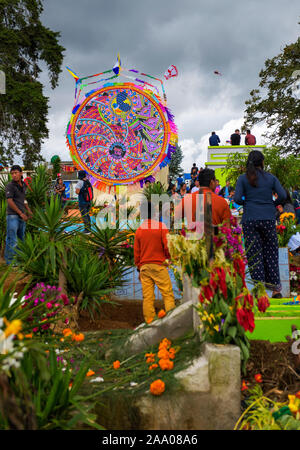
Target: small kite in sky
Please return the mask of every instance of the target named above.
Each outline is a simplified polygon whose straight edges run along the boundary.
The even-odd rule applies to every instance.
[[[164,75],[165,79],[167,80],[171,78],[172,77],[176,77],[178,75],[178,71],[176,66],[174,65],[170,65]]]
[[[222,75],[219,71],[215,70],[214,73],[214,74],[222,76]]]

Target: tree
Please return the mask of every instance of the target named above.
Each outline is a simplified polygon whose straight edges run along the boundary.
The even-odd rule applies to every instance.
[[[265,135],[270,141],[274,145],[278,146],[281,153],[291,152],[296,155],[300,153],[300,96],[295,94],[295,87],[298,79],[300,84],[300,37],[296,42],[285,47],[281,53],[271,59],[267,59],[265,63],[265,67],[259,74],[260,79],[259,86],[262,89],[255,89],[250,92],[250,99],[245,102],[247,106],[245,113],[245,128],[251,128],[253,125],[264,121],[268,127],[268,131]]]
[[[184,171],[181,166],[181,165],[183,158],[183,153],[181,148],[177,143],[176,145],[176,149],[174,153],[172,153],[172,156],[171,161],[169,165],[169,175],[171,179],[177,178],[179,176],[184,173]]]
[[[265,158],[264,161],[265,170],[271,173],[277,177],[282,185],[286,188],[289,189],[299,184],[300,174],[300,158],[298,158],[294,155],[290,154],[285,156],[281,154],[276,146],[269,148],[264,148],[263,153]],[[246,171],[246,163],[249,152],[247,153],[233,153],[229,155],[225,169],[223,171],[226,175],[227,179],[229,179],[232,185],[236,184],[238,177]]]
[[[11,164],[16,156],[20,155],[27,169],[32,168],[33,164],[42,160],[41,151],[41,145],[44,139],[48,137],[47,121],[48,107],[48,98],[43,95],[43,85],[37,80],[41,71],[40,62],[46,63],[51,86],[53,90],[57,85],[63,59],[64,48],[57,42],[61,33],[52,31],[41,24],[40,17],[43,10],[42,0],[0,0],[0,69],[6,74],[6,95],[0,95],[0,161],[4,164]]]
[[[57,155],[55,155],[55,156],[51,158],[52,166],[52,178],[53,180],[57,178],[57,174],[61,172],[61,160],[59,156]]]

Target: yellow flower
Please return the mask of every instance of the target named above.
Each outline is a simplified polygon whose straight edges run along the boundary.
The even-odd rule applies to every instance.
[[[217,325],[215,325],[214,328],[218,333],[219,330],[219,326]]]
[[[5,337],[7,337],[13,334],[15,335],[18,334],[22,327],[22,323],[21,321],[17,319],[10,322],[5,318],[3,318],[6,328],[4,331]]]
[[[289,400],[289,404],[288,406],[291,412],[296,413],[299,411],[300,411],[300,399],[295,396],[297,395],[288,395]]]

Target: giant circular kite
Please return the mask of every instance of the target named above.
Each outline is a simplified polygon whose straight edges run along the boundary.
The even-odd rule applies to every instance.
[[[67,140],[73,160],[77,167],[86,171],[94,185],[99,188],[108,185],[119,185],[141,183],[158,170],[169,163],[177,141],[177,132],[172,115],[158,93],[149,88],[150,84],[135,78],[136,83],[107,83],[89,92],[79,102],[79,95],[77,96],[70,121],[67,128]],[[72,73],[76,81],[76,90],[83,79],[80,79]]]

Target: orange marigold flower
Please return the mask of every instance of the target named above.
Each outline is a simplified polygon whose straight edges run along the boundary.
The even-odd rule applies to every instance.
[[[95,374],[96,373],[92,370],[89,370],[86,374],[87,377],[89,377]]]
[[[30,333],[31,334],[27,334],[26,333],[25,338],[29,338],[29,339],[33,337],[34,336]]]
[[[176,351],[175,349],[171,347],[169,350],[169,355],[170,359],[174,359],[175,357]]]
[[[147,364],[152,363],[155,361],[155,358],[149,358],[151,357],[147,358],[146,362]]]
[[[158,317],[161,318],[165,317],[166,315],[165,309],[164,311],[163,309],[158,312]]]
[[[162,370],[172,370],[174,366],[174,365],[173,361],[172,361],[168,359],[160,359],[159,361],[159,365]]]
[[[120,368],[120,362],[121,361],[117,360],[113,362],[113,368],[116,370]]]
[[[157,368],[158,366],[159,365],[155,363],[153,364],[150,366],[149,365],[149,370],[153,370]]]
[[[152,322],[153,322],[154,318],[150,318],[146,320],[146,323],[149,324]]]
[[[76,336],[75,332],[72,336],[72,340],[75,340],[76,342],[80,342],[84,340],[84,335],[81,333],[77,334]]]
[[[153,395],[157,395],[157,396],[162,394],[165,390],[165,384],[162,380],[158,379],[158,380],[153,381],[150,386],[150,391]]]
[[[242,382],[241,392],[242,391],[244,391],[248,389],[248,385],[246,383],[244,379]]]
[[[169,359],[170,355],[167,349],[165,348],[161,348],[163,349],[160,349],[157,355],[158,358],[161,359]]]
[[[147,358],[154,358],[155,356],[155,354],[153,353],[146,353],[145,356]]]
[[[263,379],[262,381],[262,375],[260,374],[256,374],[254,377],[257,383],[262,383]]]
[[[69,328],[67,328],[63,330],[63,333],[65,337],[69,336],[73,334],[72,330]]]
[[[296,398],[300,399],[300,391],[298,391],[295,395]]]
[[[165,348],[168,349],[171,345],[171,341],[166,338],[165,338],[160,342],[159,346],[159,349]]]

